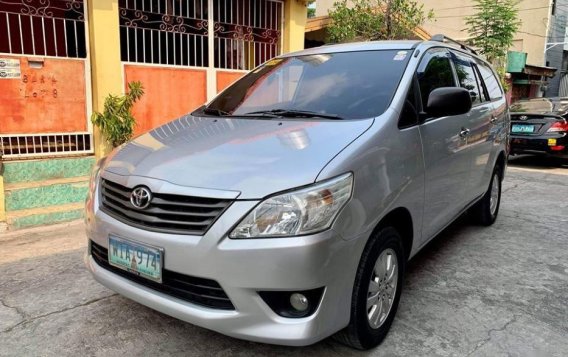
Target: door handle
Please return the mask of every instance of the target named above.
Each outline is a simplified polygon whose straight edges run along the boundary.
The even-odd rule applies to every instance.
[[[463,138],[464,138],[469,135],[470,131],[470,129],[466,128],[462,128],[459,134],[460,137]]]
[[[498,120],[498,118],[494,116],[492,116],[491,120],[490,118],[490,123],[493,124],[495,124]]]

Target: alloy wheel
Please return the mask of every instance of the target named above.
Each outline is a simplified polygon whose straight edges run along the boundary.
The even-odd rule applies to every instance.
[[[369,285],[367,299],[367,314],[369,323],[372,329],[377,329],[383,325],[389,314],[394,302],[398,280],[398,263],[396,254],[393,249],[388,248],[381,252],[375,264]]]
[[[497,208],[499,200],[499,193],[500,189],[499,184],[499,177],[497,173],[494,173],[491,185],[490,202],[490,212],[493,217],[496,213]]]

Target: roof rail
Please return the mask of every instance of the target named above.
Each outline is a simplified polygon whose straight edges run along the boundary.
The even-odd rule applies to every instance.
[[[459,46],[462,49],[470,52],[475,55],[477,55],[477,52],[472,48],[461,42],[448,37],[442,34],[434,34],[430,39],[430,41],[441,42],[445,42],[452,43]]]

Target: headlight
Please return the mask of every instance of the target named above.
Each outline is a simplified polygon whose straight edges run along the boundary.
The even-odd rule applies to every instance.
[[[295,191],[288,192],[280,195],[268,198],[255,207],[238,225],[230,234],[229,238],[261,238],[295,236],[318,232],[329,228],[338,214],[352,196],[353,176],[350,172],[335,178]]]

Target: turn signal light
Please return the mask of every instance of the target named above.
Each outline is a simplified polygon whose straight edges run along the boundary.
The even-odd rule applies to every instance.
[[[548,132],[568,132],[568,123],[565,119],[564,121],[559,121],[554,123],[547,131]]]

